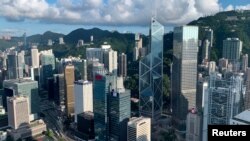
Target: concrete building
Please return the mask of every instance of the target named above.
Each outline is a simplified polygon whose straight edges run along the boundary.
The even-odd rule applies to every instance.
[[[86,48],[86,59],[88,60],[92,60],[99,59],[97,60],[101,63],[105,62],[103,60],[104,56],[103,51],[105,49],[99,48]]]
[[[210,56],[209,52],[210,48],[208,47],[210,47],[210,43],[208,39],[207,39],[203,41],[202,48],[202,61],[205,62],[209,61],[209,54]]]
[[[198,114],[195,108],[194,108],[190,110],[187,116],[186,127],[186,141],[201,141],[201,130],[202,122],[201,122],[202,120],[200,116]]]
[[[5,80],[3,84],[4,91],[3,100],[3,105],[6,109],[7,105],[8,104],[4,101],[7,101],[7,97],[18,96],[26,96],[29,100],[29,108],[30,114],[35,114],[35,116],[40,112],[40,108],[39,106],[40,100],[38,92],[38,85],[37,81],[35,81],[28,79],[14,79],[10,80]],[[6,110],[8,111],[7,108]]]
[[[43,120],[37,120],[32,122],[28,125],[17,129],[13,129],[7,130],[8,134],[15,140],[22,139],[20,140],[24,140],[30,137],[36,137],[43,134],[47,129],[46,125]]]
[[[40,64],[39,63],[39,53],[37,47],[38,46],[32,46],[31,51],[31,57],[32,67],[34,68],[38,68]]]
[[[12,129],[16,129],[20,128],[24,126],[26,126],[30,123],[29,114],[30,114],[29,107],[29,101],[27,97],[19,97],[15,96],[13,97],[9,97],[7,98],[8,116],[8,121],[9,125]]]
[[[246,54],[242,56],[242,69],[240,69],[244,72],[246,72],[246,71],[248,67],[248,54]]]
[[[107,69],[109,73],[113,73],[113,74],[117,75],[118,64],[117,66],[118,58],[117,51],[109,50],[105,51],[104,52],[104,67]]]
[[[133,53],[133,61],[137,61],[139,58],[139,48],[135,47],[134,46]]]
[[[74,93],[75,103],[74,107],[75,113],[75,122],[77,122],[77,115],[81,113],[86,112],[88,111],[93,112],[93,87],[92,82],[80,80],[74,82]]]
[[[184,125],[188,112],[188,110],[196,106],[196,97],[197,75],[197,65],[198,43],[198,32],[199,28],[196,26],[181,26],[183,27],[178,27],[174,28],[173,55],[172,78],[171,77],[172,85],[172,93],[173,103],[172,107],[173,111],[173,116],[176,117],[177,122]]]
[[[209,62],[208,70],[209,74],[213,72],[215,72],[216,68],[216,62],[212,61]]]
[[[241,57],[242,45],[242,41],[237,38],[228,38],[225,40],[223,40],[223,58],[225,58],[229,60],[229,61],[233,63],[239,61],[240,57]]]
[[[64,41],[63,37],[60,37],[59,40],[59,44],[61,45],[65,44]]]
[[[156,19],[152,18],[151,20],[150,35],[150,44],[148,50],[149,53],[142,59],[140,60],[139,65],[139,95],[140,99],[139,108],[140,115],[151,118],[153,123],[153,121],[154,121],[161,116],[162,110],[162,102],[163,86],[162,88],[163,80],[163,44],[164,26],[159,23]]]
[[[48,43],[47,44],[48,46],[52,46],[53,45],[53,41],[50,39],[48,39]]]
[[[128,140],[126,141],[151,141],[151,120],[150,118],[138,117],[133,117],[133,119],[132,117],[128,123],[127,128],[127,138]]]
[[[118,62],[118,76],[126,77],[127,75],[127,55],[123,53],[119,55]]]
[[[65,80],[64,78],[65,84],[65,101],[66,109],[66,113],[68,116],[72,116],[74,113],[74,103],[75,105],[74,96],[74,82],[75,80],[74,75],[75,77],[74,72],[74,66],[72,65],[67,65],[64,70],[64,76]]]
[[[228,59],[222,58],[220,59],[219,60],[219,71],[222,72],[226,70],[227,70],[228,66]]]
[[[250,109],[246,110],[242,112],[230,119],[230,125],[250,125],[250,117],[249,119],[250,115]]]

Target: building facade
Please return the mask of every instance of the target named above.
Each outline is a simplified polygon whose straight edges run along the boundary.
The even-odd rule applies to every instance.
[[[74,66],[72,65],[67,65],[66,67],[65,65],[64,73],[65,95],[65,100],[66,112],[67,116],[72,116],[74,113],[74,103],[75,105],[74,96],[74,83],[75,79],[74,70]]]
[[[173,103],[172,108],[174,117],[177,117],[178,120],[185,120],[189,109],[190,109],[196,106],[196,97],[197,75],[197,64],[198,42],[198,27],[196,26],[184,26],[180,27],[176,27],[174,30],[173,55],[172,78],[171,77]]]
[[[148,49],[149,53],[141,60],[140,59],[139,68],[139,90],[140,104],[139,109],[140,115],[152,118],[152,122],[153,121],[161,116],[162,110],[162,91],[163,69],[163,42],[164,26],[162,25],[157,21],[156,21],[153,17],[151,21],[150,38],[150,45]]]

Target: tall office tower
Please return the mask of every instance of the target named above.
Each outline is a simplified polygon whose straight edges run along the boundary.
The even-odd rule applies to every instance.
[[[39,66],[39,53],[37,47],[38,46],[32,46],[31,51],[31,57],[32,67],[34,68],[38,68]]]
[[[119,55],[118,62],[118,76],[126,77],[127,75],[127,55],[123,53]]]
[[[211,28],[207,28],[206,30],[205,28],[205,37],[209,42],[210,43],[209,46],[210,50],[213,46],[213,30]]]
[[[124,127],[126,127],[131,114],[130,94],[130,90],[120,89],[119,89],[112,91],[108,96],[108,106],[109,122],[109,126],[110,140],[125,141],[127,141],[127,129]]]
[[[201,141],[201,128],[202,124],[201,120],[202,122],[200,115],[199,116],[195,108],[191,109],[193,110],[190,110],[187,116],[187,120],[186,125],[187,129],[186,130],[186,141]]]
[[[52,49],[44,51],[42,51],[40,52],[40,56],[41,70],[41,84],[43,88],[47,88],[46,82],[48,77],[53,77],[53,72],[55,68],[55,59]]]
[[[219,71],[221,72],[225,70],[227,70],[228,64],[228,59],[222,58],[220,59],[219,60]]]
[[[109,125],[108,120],[109,122],[108,105],[108,94],[110,94],[111,90],[116,88],[116,76],[114,75],[103,73],[95,73],[94,78],[93,87],[93,92],[94,100],[93,98],[94,107],[93,105],[95,123],[95,127],[96,137],[98,141],[110,140],[109,139]]]
[[[28,79],[14,79],[10,80],[5,80],[3,84],[4,92],[3,101],[4,99],[3,104],[6,109],[7,105],[6,102],[7,97],[18,96],[26,96],[29,100],[29,112],[30,110],[31,114],[38,115],[36,114],[40,112],[40,110],[39,106],[40,100],[38,92],[38,83],[39,82]]]
[[[250,109],[250,68],[247,68],[245,75],[246,75],[246,86],[245,101],[245,107],[246,111],[248,109]]]
[[[23,78],[23,75],[25,74],[23,74],[25,62],[24,59],[24,52],[21,52],[17,54],[17,70],[18,78]]]
[[[78,132],[76,134],[77,137],[84,140],[94,140],[95,138],[94,121],[94,116],[93,112],[88,111],[77,115],[78,122],[77,123],[77,128]]]
[[[176,27],[174,30],[173,56],[172,79],[172,87],[173,105],[172,109],[173,111],[173,115],[177,118],[176,120],[181,122],[182,121],[186,119],[186,116],[188,112],[188,110],[196,106],[196,96],[197,74],[197,64],[198,42],[198,27],[196,26],[183,26],[181,27]]]
[[[74,75],[75,77],[74,72],[74,66],[72,65],[67,65],[66,67],[65,65],[64,73],[65,81],[64,79],[65,83],[65,97],[66,95],[65,99],[66,103],[65,102],[66,108],[66,113],[69,117],[70,116],[74,114],[74,103],[75,105],[74,96],[74,80],[75,82]]]
[[[54,74],[54,88],[55,102],[58,106],[66,104],[65,103],[65,85],[64,78],[64,74]]]
[[[198,111],[202,111],[204,108],[205,99],[204,99],[206,92],[207,94],[208,83],[206,79],[202,78],[203,79],[198,79],[197,89],[196,100],[196,106]]]
[[[139,64],[139,88],[140,104],[139,109],[140,115],[148,117],[150,117],[153,121],[161,116],[162,110],[162,88],[163,66],[163,42],[164,26],[162,25],[157,21],[156,21],[153,17],[151,21],[150,38],[150,43],[151,43],[148,50],[149,54],[142,59]]]
[[[209,61],[209,54],[210,56],[209,52],[210,48],[209,50],[210,44],[210,43],[208,39],[207,39],[203,41],[202,48],[202,61],[205,62]]]
[[[142,49],[142,39],[139,33],[135,34],[135,46],[140,49],[141,47]]]
[[[134,46],[133,53],[133,61],[137,61],[139,58],[139,48],[135,47]]]
[[[211,72],[215,72],[216,68],[216,62],[212,61],[209,62],[208,71],[210,75]]]
[[[108,68],[106,69],[110,72],[108,73],[112,73],[116,75],[117,75],[117,71],[118,67],[117,64],[118,60],[117,55],[117,51],[109,50],[105,51],[104,52],[104,64],[105,68]]]
[[[230,118],[236,115],[240,112],[241,112],[241,103],[243,79],[241,76],[236,74],[231,76],[228,76],[228,78],[222,78],[219,74],[215,73],[210,74],[210,75],[208,91],[209,93],[208,104],[210,105],[205,105],[209,107],[208,110],[208,124],[229,124],[229,122]]]
[[[211,73],[209,77],[208,88],[205,95],[204,96],[204,101],[203,122],[203,131],[202,135],[203,141],[207,141],[208,126],[206,125],[226,125],[230,124],[230,119],[236,115],[241,112],[242,108],[242,103],[241,99],[242,95],[243,80],[241,75],[239,74],[235,74],[231,76],[228,76],[223,78],[221,74],[220,74],[216,72],[215,73]]]
[[[59,44],[61,45],[65,44],[64,41],[63,37],[60,37],[59,40]]]
[[[243,44],[242,41],[237,38],[228,38],[225,40],[223,40],[223,58],[225,58],[229,60],[230,62],[234,63],[238,61],[239,61],[240,57],[241,57],[242,45]]]
[[[74,93],[75,103],[74,107],[75,113],[75,122],[79,121],[78,120],[76,115],[80,114],[80,113],[88,111],[93,112],[93,87],[92,82],[80,80],[74,82]]]
[[[92,60],[99,59],[97,60],[101,63],[103,63],[103,52],[102,48],[86,48],[86,59],[88,60]]]
[[[15,96],[13,97],[8,97],[7,101],[8,113],[8,122],[10,127],[14,129],[17,129],[23,126],[25,126],[29,125],[30,122],[29,117],[29,112],[30,114],[29,107],[29,101],[27,97],[21,97]]]
[[[84,45],[84,40],[78,40],[78,42],[76,46],[76,47],[80,47]]]
[[[8,79],[17,79],[18,77],[18,64],[17,53],[15,52],[13,52],[7,56],[7,65]]]
[[[246,71],[248,67],[248,54],[246,54],[242,56],[242,71],[245,72],[246,72]]]
[[[151,141],[151,120],[150,118],[140,117],[133,117],[133,119],[132,117],[128,123],[127,128],[127,141]]]
[[[84,81],[88,80],[87,76],[88,76],[87,72],[88,68],[88,63],[86,59],[84,59],[83,62],[83,67],[82,78]]]

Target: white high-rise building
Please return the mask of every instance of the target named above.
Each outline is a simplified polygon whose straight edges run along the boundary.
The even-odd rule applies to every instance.
[[[127,130],[127,141],[151,141],[151,120],[150,118],[140,117],[133,117],[133,119],[132,117],[128,123]]]
[[[246,71],[248,67],[248,54],[246,54],[242,56],[242,71],[245,72],[246,72]]]
[[[133,61],[137,61],[139,57],[139,48],[135,47],[134,46],[133,53]]]
[[[209,74],[212,72],[215,72],[216,68],[216,62],[212,61],[210,61],[209,64],[208,68],[209,72],[208,70]]]
[[[60,37],[59,39],[59,43],[60,45],[65,44],[64,41],[63,37]]]
[[[39,66],[39,53],[37,47],[38,46],[32,46],[31,51],[31,57],[32,67],[34,68],[38,68]]]
[[[23,97],[19,96],[18,97],[14,96],[15,97],[8,97],[7,101],[8,117],[8,122],[10,127],[14,129],[18,129],[20,127],[28,125],[30,123],[29,116],[29,99],[27,97]]]
[[[107,51],[105,51],[104,54],[104,65],[106,69],[107,67],[107,70],[111,73],[113,73],[117,74],[117,70],[118,68],[117,63],[118,65],[117,60],[118,62],[117,58],[118,60],[117,55],[117,51],[109,50]]]
[[[89,111],[93,112],[93,87],[92,82],[80,80],[74,82],[74,93],[75,103],[74,107],[75,111],[75,122],[77,122],[77,117],[76,115],[81,113]]]

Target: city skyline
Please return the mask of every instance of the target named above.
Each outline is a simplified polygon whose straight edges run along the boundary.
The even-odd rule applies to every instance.
[[[156,4],[151,4],[150,2],[137,0],[138,1],[124,0],[120,1],[100,0],[89,0],[84,3],[80,0],[40,0],[42,1],[35,0],[31,1],[23,0],[14,1],[10,2],[8,1],[1,1],[0,4],[2,7],[0,11],[0,22],[2,26],[0,29],[0,36],[3,34],[9,34],[13,36],[21,36],[25,31],[29,37],[29,35],[40,34],[49,31],[66,34],[77,28],[84,28],[89,29],[95,27],[111,31],[116,30],[120,32],[137,32],[145,34],[148,34],[147,26],[149,25],[151,16],[156,16],[158,20],[166,27],[165,32],[171,31],[174,26],[179,26],[187,23],[200,17],[217,13],[221,11],[226,11],[236,9],[250,10],[250,5],[246,0],[213,0],[208,4],[203,0],[195,0],[178,2],[172,1],[167,2],[163,0],[157,0]],[[112,6],[116,12],[109,10]],[[99,15],[90,15],[95,13]],[[8,10],[10,8],[13,10]],[[130,19],[129,21],[125,19]]]

